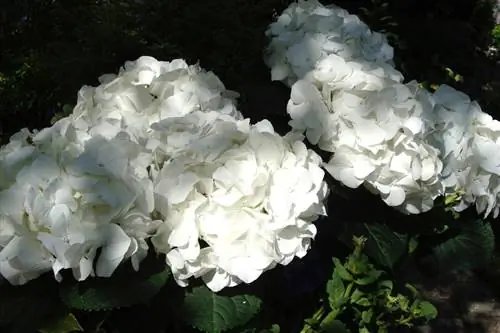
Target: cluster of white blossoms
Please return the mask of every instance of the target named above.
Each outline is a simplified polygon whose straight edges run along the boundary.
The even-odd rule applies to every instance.
[[[370,30],[368,26],[355,15],[351,15],[345,10],[333,5],[325,7],[316,0],[300,0],[291,4],[269,27],[265,34],[272,39],[266,53],[265,62],[271,69],[272,80],[282,81],[289,86],[299,79],[308,77],[313,74],[314,69],[319,61],[330,55],[335,55],[346,61],[355,63],[359,60],[366,60],[379,65],[383,68],[391,67],[393,56],[393,49],[388,43],[385,35]]]
[[[53,270],[56,279],[61,280],[61,270],[70,269],[77,280],[83,280],[92,275],[108,277],[124,259],[130,258],[134,268],[138,269],[139,263],[146,255],[148,248],[145,239],[158,223],[150,218],[153,207],[153,183],[141,169],[146,167],[141,154],[142,150],[126,132],[119,132],[112,140],[97,134],[90,136],[88,132],[77,128],[69,116],[50,127],[33,134],[24,129],[11,138],[10,143],[0,149],[2,177],[0,192],[0,274],[13,284],[23,284],[49,270]]]
[[[0,148],[0,275],[13,284],[23,284],[50,270],[60,282],[63,270],[70,270],[76,279],[83,280],[91,276],[108,277],[127,259],[136,270],[149,251],[148,239],[152,239],[156,252],[166,253],[166,261],[179,284],[185,286],[191,277],[201,277],[214,292],[243,282],[250,283],[277,264],[287,265],[293,258],[305,255],[316,232],[313,222],[326,212],[324,201],[328,193],[320,156],[305,148],[301,134],[292,133],[283,137],[276,133],[270,123],[265,121],[253,125],[237,111],[234,92],[228,91],[215,75],[180,59],[165,63],[146,56],[126,63],[117,75],[103,75],[97,88],[85,86],[79,91],[77,103],[72,113],[50,127],[33,133],[24,129],[12,136],[8,144]]]
[[[432,95],[414,82],[404,83],[403,75],[392,66],[393,50],[383,35],[372,31],[354,15],[350,15],[343,9],[321,5],[317,0],[300,0],[290,5],[269,27],[267,34],[271,41],[264,59],[271,70],[272,79],[282,81],[291,87],[291,96],[286,109],[291,118],[290,125],[297,132],[304,133],[308,141],[333,155],[323,166],[336,179],[352,189],[364,184],[371,192],[379,194],[387,204],[409,214],[416,214],[431,210],[437,197],[460,193],[461,197],[455,209],[460,211],[475,203],[478,213],[498,215],[500,206],[500,123],[482,111],[477,103],[470,100],[468,96],[444,84]]]
[[[153,239],[153,243],[159,251],[167,253],[167,261],[177,282],[185,286],[190,277],[202,277],[210,289],[218,291],[228,286],[234,286],[242,282],[250,283],[257,279],[262,273],[278,264],[287,265],[295,257],[304,257],[316,232],[313,222],[320,215],[326,214],[323,202],[327,194],[327,187],[324,181],[324,171],[320,168],[321,158],[311,150],[306,149],[301,137],[295,135],[279,136],[268,121],[263,121],[251,126],[246,119],[237,122],[218,119],[216,114],[199,113],[192,115],[198,122],[189,122],[192,139],[181,147],[176,147],[175,159],[165,159],[155,177],[155,205],[165,221]],[[168,138],[171,133],[186,126],[185,119],[161,121],[154,127],[158,138]],[[161,156],[173,156],[160,144],[158,148]]]
[[[487,216],[491,214],[496,218],[500,209],[500,122],[481,110],[479,105],[465,94],[447,86],[441,86],[433,95],[437,106],[435,110],[437,129],[433,134],[433,143],[440,148],[444,166],[442,175],[445,186],[449,189],[446,193],[461,192],[460,203],[455,207],[456,211],[461,211],[475,204],[477,211]]]
[[[212,291],[254,281],[265,271],[306,254],[317,231],[313,222],[326,213],[325,201],[328,191],[322,167],[336,179],[352,188],[364,185],[390,205],[410,215],[431,210],[437,197],[460,194],[455,210],[460,211],[474,204],[480,214],[498,216],[500,208],[500,123],[485,113],[466,95],[446,85],[431,94],[414,82],[404,83],[403,75],[392,66],[393,51],[383,34],[372,32],[359,18],[335,6],[325,7],[315,0],[299,0],[283,12],[267,31],[270,41],[265,60],[271,69],[272,79],[282,81],[291,87],[291,96],[287,106],[293,130],[285,136],[278,135],[267,120],[252,125],[236,108],[236,93],[227,90],[215,74],[179,59],[165,62],[146,56],[125,64],[118,74],[103,75],[96,87],[85,86],[79,91],[77,103],[71,115],[40,131],[20,130],[0,151],[0,275],[13,284],[23,284],[50,270],[60,282],[64,270],[70,271],[77,280],[83,280],[91,276],[108,277],[127,259],[136,271],[150,249],[150,239],[156,252],[163,253],[177,283],[185,287],[191,278],[202,278]],[[319,148],[334,154],[326,163],[303,143],[304,137]]]

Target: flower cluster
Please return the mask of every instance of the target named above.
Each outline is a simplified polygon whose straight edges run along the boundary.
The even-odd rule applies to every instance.
[[[262,272],[280,264],[286,265],[296,256],[301,258],[305,255],[316,232],[316,228],[311,222],[326,212],[323,201],[327,193],[320,157],[312,151],[306,149],[301,137],[291,136],[280,137],[267,120],[253,125],[245,120],[234,122],[216,119],[216,115],[199,113],[195,115],[198,121],[189,131],[196,138],[177,150],[175,159],[165,160],[155,179],[155,203],[165,221],[152,241],[159,251],[167,253],[167,261],[179,285],[186,285],[188,278],[201,276],[208,286],[215,291],[244,282],[251,283],[260,276]],[[179,127],[175,121],[159,122],[155,128],[160,137],[168,137],[170,132],[185,126],[185,119],[179,119]],[[208,126],[209,122],[214,122],[216,126]]]
[[[330,55],[335,55],[344,61],[353,62],[367,60],[386,68],[388,64],[392,64],[393,54],[393,49],[388,43],[385,35],[370,30],[368,26],[355,15],[351,15],[345,10],[334,5],[326,7],[321,5],[317,0],[300,0],[291,4],[269,27],[265,34],[272,39],[265,55],[265,61],[271,69],[272,80],[282,81],[290,87],[296,80],[310,76],[319,61]]]
[[[8,146],[24,146],[25,154],[7,153],[3,163],[19,166],[10,186],[0,192],[0,273],[13,284],[22,284],[52,269],[57,280],[61,279],[61,269],[71,269],[76,279],[83,280],[92,275],[108,277],[124,259],[130,259],[134,268],[138,269],[140,261],[146,256],[148,249],[145,239],[158,223],[150,218],[153,207],[153,183],[133,166],[139,164],[141,150],[126,133],[121,133],[111,140],[97,134],[91,137],[73,128],[67,118],[52,127],[29,137],[32,144],[24,141],[27,137],[19,135],[13,137]],[[98,249],[101,253],[96,259]]]
[[[83,280],[91,276],[108,277],[127,259],[136,270],[149,251],[148,239],[151,238],[156,251],[165,254],[174,276],[180,285],[187,285],[189,277],[202,277],[210,288],[215,291],[244,282],[249,283],[258,278],[263,271],[305,255],[316,232],[313,222],[325,212],[324,200],[328,194],[320,157],[304,145],[302,136],[292,133],[284,137],[278,135],[267,120],[253,125],[235,107],[236,94],[227,90],[215,75],[180,59],[162,62],[150,57],[142,57],[133,62],[127,62],[117,75],[111,74],[102,76],[98,87],[84,87],[79,91],[77,103],[72,113],[48,128],[33,132],[23,129],[12,137],[9,143],[0,149],[0,275],[13,284],[23,284],[50,270],[60,282],[63,270],[71,270],[76,279]]]
[[[448,189],[447,193],[462,192],[461,199],[455,209],[460,212],[475,203],[477,211],[487,216],[491,214],[496,218],[499,213],[500,205],[500,123],[489,115],[482,111],[479,105],[465,94],[447,86],[441,86],[434,94],[436,105],[435,112],[437,119],[437,130],[433,134],[433,142],[441,150],[444,163],[443,180]]]
[[[498,176],[500,172],[499,135],[500,124],[485,113],[464,94],[444,84],[432,95],[414,82],[404,83],[402,74],[392,67],[393,52],[384,36],[371,30],[356,17],[339,8],[323,6],[315,0],[303,0],[289,6],[267,30],[270,42],[265,60],[271,70],[272,78],[291,86],[291,94],[287,109],[291,118],[290,125],[294,130],[305,134],[308,141],[325,151],[333,153],[332,158],[323,166],[331,175],[345,185],[354,188],[363,185],[373,192],[379,194],[386,203],[412,215],[430,210],[436,198],[460,192],[464,193],[455,209],[460,211],[475,203],[479,213],[498,215],[500,204]]]

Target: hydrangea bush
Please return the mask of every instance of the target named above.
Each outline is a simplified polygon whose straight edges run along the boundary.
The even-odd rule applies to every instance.
[[[291,86],[291,97],[287,110],[292,120],[289,124],[298,131],[305,132],[309,142],[334,155],[324,166],[333,177],[352,189],[363,184],[370,190],[379,194],[387,204],[398,208],[407,213],[416,214],[430,210],[436,198],[464,190],[466,194],[456,209],[461,210],[475,203],[479,213],[498,215],[498,192],[486,190],[499,165],[493,153],[498,144],[494,136],[480,135],[484,131],[493,131],[500,124],[485,113],[464,94],[444,85],[432,95],[415,82],[403,83],[403,76],[389,64],[394,52],[382,35],[373,32],[357,18],[336,7],[325,7],[314,1],[299,1],[288,8],[269,28],[271,60],[267,62],[273,73],[282,72],[271,77],[275,80],[282,80]],[[479,180],[473,164],[492,166],[484,175],[485,180]],[[482,126],[475,125],[474,118],[483,118]],[[460,131],[463,121],[472,124]],[[472,189],[480,181],[482,189]],[[490,148],[493,154],[483,154]],[[281,70],[285,63],[288,69]],[[311,38],[316,42],[306,42]]]
[[[291,89],[286,111],[290,117],[291,131],[281,136],[267,119],[254,124],[237,110],[237,93],[227,90],[215,74],[181,60],[160,61],[147,55],[125,63],[118,73],[100,76],[98,87],[82,86],[73,112],[42,131],[20,130],[0,150],[0,275],[12,285],[32,285],[49,274],[61,287],[61,299],[69,309],[98,310],[130,305],[165,287],[169,273],[185,296],[182,310],[187,323],[206,332],[219,332],[246,324],[258,312],[262,301],[251,293],[230,296],[223,294],[233,287],[260,283],[265,272],[314,258],[315,239],[324,226],[341,222],[327,217],[337,207],[327,201],[341,188],[365,188],[404,215],[424,214],[439,208],[459,213],[474,205],[479,215],[497,217],[500,209],[500,124],[465,94],[445,84],[430,93],[416,81],[406,80],[393,64],[394,51],[383,34],[373,31],[357,17],[336,6],[324,6],[314,0],[302,0],[289,6],[268,28],[269,45],[265,52],[265,63],[269,66],[272,80],[281,81]],[[324,332],[335,324],[339,332],[348,332],[357,321],[360,333],[376,329],[383,333],[392,325],[399,326],[436,317],[435,309],[412,289],[413,307],[390,308],[390,297],[409,303],[407,296],[397,292],[385,269],[391,270],[416,240],[397,235],[384,225],[364,226],[364,230],[348,228],[329,242],[344,242],[355,251],[344,264],[336,257],[334,272],[325,280],[328,298],[304,326],[302,332]],[[469,251],[446,243],[433,253],[438,258],[446,258],[446,253]],[[373,319],[387,313],[400,313],[404,321],[394,323]],[[159,256],[158,271],[147,275],[148,257]],[[478,222],[472,225],[490,240],[488,225]],[[116,295],[129,292],[131,296],[121,303]],[[130,265],[133,270],[124,275],[123,270]],[[362,289],[374,285],[375,292]]]

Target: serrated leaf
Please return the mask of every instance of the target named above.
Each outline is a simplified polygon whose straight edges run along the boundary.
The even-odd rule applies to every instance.
[[[338,258],[334,258],[333,261],[334,261],[335,269],[334,274],[338,274],[341,278],[348,281],[352,281],[353,279],[353,277],[347,270]]]
[[[60,290],[60,298],[70,308],[87,311],[95,311],[106,310],[130,306],[148,301],[161,290],[167,281],[171,271],[168,267],[164,267],[162,271],[147,274],[145,271],[123,273],[114,275],[109,278],[99,278],[89,279],[82,282],[74,282],[62,284]]]
[[[381,275],[382,275],[383,271],[377,270],[372,270],[374,271],[370,271],[366,276],[359,278],[358,277],[355,281],[356,284],[363,285],[368,285],[373,283],[377,281]]]
[[[204,286],[194,288],[191,292],[186,294],[183,309],[184,318],[187,323],[200,330],[207,333],[219,333],[245,324],[257,314],[260,310],[261,300],[255,296],[249,295],[224,296],[218,295]]]
[[[385,225],[378,223],[368,224],[366,223],[352,224],[348,225],[344,233],[341,237],[345,243],[350,245],[353,235],[367,237],[363,251],[365,253],[379,264],[388,268],[392,269],[395,263],[408,252],[409,244],[409,236],[407,235],[397,233]]]
[[[461,232],[457,235],[436,246],[433,250],[435,261],[440,270],[471,269],[477,268],[486,265],[490,260],[494,251],[495,243],[494,234],[489,223],[480,220],[476,220],[463,225]]]
[[[327,291],[329,298],[329,303],[331,308],[334,309],[338,308],[343,305],[345,301],[345,297],[344,295],[345,291],[345,287],[343,281],[339,275],[333,273],[333,277],[327,283]]]
[[[63,316],[54,320],[52,320],[46,324],[43,328],[37,329],[41,333],[64,333],[79,332],[83,332],[83,330],[75,316],[71,313],[68,313]]]

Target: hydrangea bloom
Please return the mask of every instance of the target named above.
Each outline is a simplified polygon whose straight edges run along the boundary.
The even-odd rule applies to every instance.
[[[279,80],[290,86],[297,80],[305,78],[310,75],[317,63],[325,57],[334,54],[347,61],[365,60],[382,65],[386,63],[392,64],[393,48],[388,44],[385,36],[379,33],[371,31],[366,24],[359,20],[357,16],[350,14],[343,9],[333,6],[325,7],[315,0],[301,0],[293,3],[278,17],[277,21],[270,25],[266,33],[271,40],[265,58],[266,63],[271,69],[272,80]]]
[[[138,158],[141,148],[129,138],[128,133],[119,133],[111,140],[98,135],[90,136],[75,130],[66,117],[53,126],[38,133],[24,147],[30,147],[31,156],[19,170],[12,185],[0,192],[0,274],[13,284],[22,284],[52,269],[57,280],[61,280],[61,269],[71,269],[76,279],[83,280],[92,275],[107,277],[111,275],[118,265],[124,260],[130,258],[135,269],[139,269],[139,262],[146,256],[148,247],[145,241],[156,228],[157,222],[151,220],[150,215],[153,209],[153,191],[152,182],[134,169],[132,161]],[[8,145],[2,151],[5,165],[12,165],[21,159],[16,155],[8,152]],[[21,131],[11,139],[11,144],[19,137],[24,137],[27,132]],[[96,258],[97,249],[101,249],[100,255]]]
[[[433,135],[436,144],[442,147],[442,157],[445,166],[442,177],[446,180],[447,193],[451,194],[457,191],[463,191],[461,200],[454,210],[461,211],[475,203],[478,212],[487,216],[493,213],[493,217],[497,217],[500,209],[500,154],[500,123],[484,112],[475,101],[471,101],[467,95],[443,84],[434,94],[438,127],[439,131]]]
[[[11,184],[15,182],[15,178],[20,169],[32,160],[35,154],[35,147],[29,143],[35,133],[31,133],[28,129],[25,128],[16,133],[10,138],[9,143],[4,146],[0,149],[0,190],[8,188]]]
[[[109,74],[100,77],[100,85],[96,87],[84,87],[79,91],[78,102],[73,112],[74,120],[81,120],[92,127],[90,134],[98,133],[110,138],[120,131],[126,131],[137,141],[143,143],[147,141],[150,125],[168,117],[177,117],[185,115],[197,110],[204,111],[217,111],[239,119],[243,118],[235,106],[236,93],[226,90],[224,86],[214,73],[205,71],[197,65],[188,65],[183,59],[176,59],[170,62],[159,61],[151,57],[143,56],[134,61],[126,63],[117,75]]]
[[[334,141],[337,148],[333,157],[325,166],[334,177],[350,187],[356,187],[364,183],[370,189],[381,194],[382,198],[388,205],[398,207],[403,211],[409,213],[424,212],[432,208],[434,199],[444,193],[444,186],[441,179],[442,163],[440,159],[440,151],[426,141],[426,135],[434,123],[432,116],[433,105],[429,94],[413,82],[405,85],[397,83],[378,92],[373,92],[364,98],[359,98],[348,91],[344,93],[349,103],[341,99],[328,101],[337,116]]]
[[[300,129],[296,124],[300,122],[310,142],[327,151],[334,152],[334,156],[324,167],[335,178],[350,187],[354,188],[364,184],[371,190],[381,194],[382,198],[388,205],[398,207],[403,211],[409,213],[416,213],[429,210],[433,205],[433,200],[444,193],[444,187],[440,175],[442,168],[439,150],[427,142],[426,135],[434,127],[433,110],[433,103],[430,95],[413,82],[405,85],[395,82],[379,91],[367,91],[352,89],[343,89],[330,93],[326,84],[321,92],[311,83],[303,80],[297,82],[293,87],[288,109],[292,117],[292,127]]]
[[[189,66],[183,61],[161,62],[149,57],[142,57],[126,64],[118,75],[103,75],[99,87],[85,87],[80,90],[77,105],[71,115],[36,133],[24,130],[14,136],[9,144],[1,149],[0,218],[0,274],[13,284],[22,284],[51,269],[58,281],[62,270],[72,270],[75,279],[83,280],[90,276],[109,277],[121,262],[130,259],[135,270],[148,251],[146,239],[155,233],[154,242],[156,249],[167,254],[167,261],[180,285],[185,285],[190,277],[201,276],[214,291],[243,282],[251,283],[264,271],[278,264],[288,264],[295,256],[304,257],[317,231],[312,222],[325,212],[324,202],[327,192],[319,156],[305,148],[300,135],[279,136],[267,120],[253,126],[236,110],[233,98],[214,74],[202,71],[198,66]]]
[[[309,80],[299,80],[292,85],[291,96],[287,106],[287,111],[291,118],[290,125],[294,130],[305,132],[308,139],[312,144],[317,144],[322,150],[334,152],[333,139],[336,118],[333,114],[336,110],[326,107],[324,100],[335,99],[347,103],[347,109],[350,103],[356,103],[367,96],[371,91],[379,91],[389,86],[399,83],[403,78],[401,74],[388,65],[384,67],[378,66],[366,61],[348,62],[336,55],[332,54],[319,61]]]
[[[500,122],[494,119],[489,115],[481,112],[476,119],[475,124],[475,133],[473,143],[473,155],[472,166],[469,173],[464,187],[466,192],[463,198],[463,202],[468,203],[475,203],[478,213],[483,213],[486,218],[491,212],[494,218],[498,217],[500,209]]]
[[[441,158],[443,162],[442,178],[449,191],[454,191],[459,189],[464,186],[464,176],[470,168],[470,159],[472,156],[473,141],[475,129],[474,126],[474,120],[481,111],[478,104],[471,101],[467,95],[447,85],[441,85],[434,93],[432,97],[435,103],[434,111],[435,119],[435,128],[433,132],[429,134],[428,141],[441,150]]]
[[[270,123],[265,121],[251,126],[248,121],[226,120],[220,119],[214,122],[210,114],[198,113],[192,127],[186,129],[183,119],[179,119],[181,126],[185,128],[186,143],[175,157],[164,161],[155,179],[155,204],[165,221],[152,241],[158,250],[167,254],[167,261],[177,282],[184,287],[190,277],[201,277],[214,292],[243,282],[251,283],[265,271],[279,264],[287,265],[295,256],[304,257],[317,228],[311,223],[320,214],[326,214],[323,201],[327,194],[326,184],[323,180],[324,174],[319,165],[321,161],[319,156],[306,148],[300,138],[293,135],[282,137],[275,133]],[[179,128],[169,121],[169,126],[160,125],[154,129],[161,132],[168,142],[169,132],[177,137]],[[197,140],[191,140],[192,133],[205,133]],[[216,145],[223,148],[208,152],[207,148]],[[220,132],[217,128],[226,128],[226,133]]]

